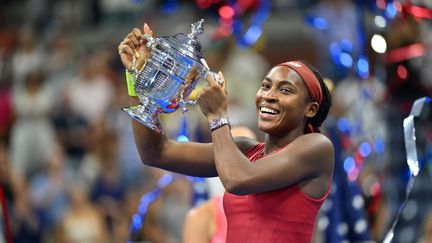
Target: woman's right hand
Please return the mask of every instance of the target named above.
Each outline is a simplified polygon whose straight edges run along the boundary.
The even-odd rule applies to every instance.
[[[143,36],[141,30],[135,27],[124,39],[120,44],[118,48],[120,57],[123,64],[128,71],[132,71],[132,60],[135,55],[136,61],[136,69],[140,70],[146,62],[150,56],[149,48],[146,46],[147,40]],[[152,36],[153,32],[145,22],[143,29],[145,35],[146,34]]]

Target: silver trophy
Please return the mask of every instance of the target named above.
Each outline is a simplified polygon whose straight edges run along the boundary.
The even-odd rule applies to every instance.
[[[183,112],[187,111],[187,105],[196,103],[187,99],[190,94],[194,89],[197,82],[208,75],[212,75],[218,83],[222,82],[215,73],[210,71],[200,51],[200,45],[197,39],[197,35],[203,33],[203,18],[201,20],[191,25],[191,33],[187,35],[180,33],[173,36],[158,37],[154,37],[147,35],[142,35],[147,41],[147,46],[150,50],[150,57],[141,70],[136,70],[134,57],[132,64],[132,68],[135,78],[135,92],[141,104],[133,106],[122,108],[122,110],[141,123],[159,133],[164,133],[159,122],[159,117],[161,113],[171,113],[182,107]],[[197,78],[193,80],[185,80],[188,73],[190,73],[194,66],[197,70]]]

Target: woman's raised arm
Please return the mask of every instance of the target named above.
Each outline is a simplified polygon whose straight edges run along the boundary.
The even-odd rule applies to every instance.
[[[166,135],[159,134],[150,129],[135,120],[133,122],[133,131],[136,145],[141,158],[144,164],[183,174],[204,177],[218,176],[214,164],[213,149],[213,145],[210,143],[180,142],[169,139]]]

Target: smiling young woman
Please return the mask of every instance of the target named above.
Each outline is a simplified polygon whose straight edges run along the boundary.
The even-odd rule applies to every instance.
[[[207,118],[212,137],[212,143],[177,142],[146,127],[137,122],[133,121],[135,141],[142,160],[145,164],[184,174],[196,176],[219,176],[226,190],[223,200],[228,225],[226,242],[311,242],[318,211],[330,191],[333,172],[334,158],[333,146],[329,139],[319,133],[319,127],[326,118],[331,102],[329,93],[320,75],[305,63],[298,61],[283,63],[272,68],[262,82],[256,96],[256,104],[258,116],[258,126],[265,134],[265,142],[261,143],[251,139],[242,137],[232,137],[227,114],[227,100],[226,81],[221,72],[218,77],[225,82],[219,84],[211,77],[206,77],[209,85],[201,90],[197,98],[201,111]],[[119,46],[119,53],[125,67],[130,70],[132,57],[137,51],[142,59],[149,56],[140,29],[134,29]],[[146,25],[143,30],[147,34],[153,34]],[[132,102],[138,102],[133,97]],[[195,78],[192,74],[189,78]]]

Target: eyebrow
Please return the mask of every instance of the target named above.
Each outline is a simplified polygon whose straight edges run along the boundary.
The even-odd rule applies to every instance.
[[[281,85],[287,84],[290,85],[295,86],[292,81],[286,80],[282,80],[280,81]],[[271,78],[267,77],[264,78],[264,79],[270,82],[274,82],[273,81]]]

